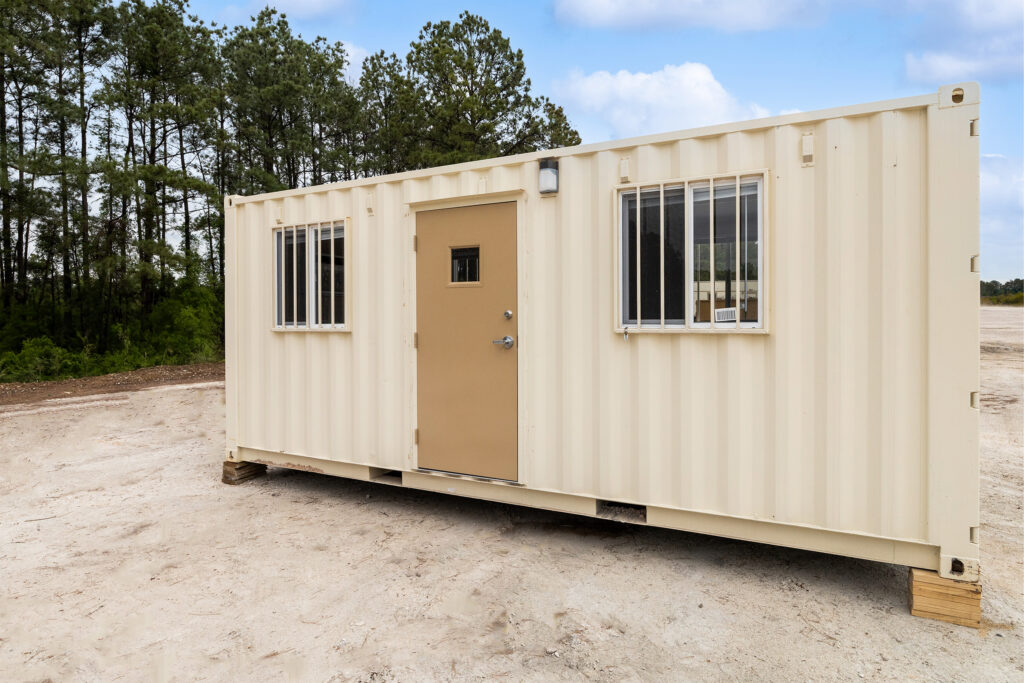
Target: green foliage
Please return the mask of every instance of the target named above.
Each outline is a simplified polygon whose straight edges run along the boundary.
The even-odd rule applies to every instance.
[[[97,356],[88,348],[77,351],[71,351],[59,347],[46,336],[26,340],[20,352],[6,352],[0,355],[0,382],[23,382],[61,379],[110,373],[141,368],[156,364],[157,359],[137,349],[128,349]],[[184,358],[176,362],[192,362],[191,359]]]
[[[579,144],[579,136],[569,128],[563,112],[545,99],[532,97],[522,51],[513,49],[509,40],[480,16],[463,12],[458,23],[444,21],[424,26],[406,59],[408,70],[407,76],[421,108],[426,114],[422,129],[423,144],[419,150],[421,165],[432,166],[521,153],[545,148],[552,140],[557,144]]]
[[[223,326],[223,309],[213,291],[208,288],[190,287],[164,299],[155,307],[151,321],[152,327],[142,344],[134,344],[131,338],[138,335],[118,326],[115,332],[122,346],[118,350],[97,354],[91,345],[86,344],[78,350],[71,350],[57,346],[49,337],[41,336],[27,339],[18,351],[8,350],[0,354],[0,382],[52,380],[130,370],[161,364],[181,364],[222,360],[223,356],[221,337]]]
[[[992,295],[993,296],[981,296],[982,303],[988,305],[999,305],[1020,306],[1024,305],[1024,292],[1017,292],[1013,293]]]
[[[580,143],[561,108],[532,93],[521,51],[482,18],[465,12],[457,22],[427,23],[404,59],[381,52],[365,60],[358,84],[345,81],[348,56],[343,44],[296,36],[284,15],[268,7],[246,24],[229,29],[203,23],[189,14],[187,0],[8,0],[0,18],[0,381],[47,379],[220,358],[223,352],[224,196],[250,194]]]
[[[155,307],[151,321],[153,330],[148,337],[151,341],[148,350],[166,363],[214,361],[222,358],[221,335],[224,323],[223,310],[215,293],[208,288],[187,287],[174,296],[167,297]]]
[[[48,337],[37,337],[25,341],[20,353],[8,352],[0,355],[0,381],[30,381],[74,376],[81,367],[74,355],[57,346]]]
[[[982,281],[980,284],[980,292],[982,297],[995,297],[1001,295],[1010,295],[1024,292],[1024,280],[1018,278],[1004,283],[997,281]]]
[[[406,75],[403,63],[395,54],[387,55],[382,51],[364,60],[359,85],[360,121],[364,134],[363,142],[367,153],[361,168],[368,175],[390,174],[416,168],[421,156],[421,144],[418,133],[424,126],[424,111],[419,102],[416,88],[412,80]]]
[[[1024,305],[1024,280],[1017,278],[1003,283],[996,281],[982,281],[980,284],[981,302],[986,305],[1004,305],[1017,306]]]

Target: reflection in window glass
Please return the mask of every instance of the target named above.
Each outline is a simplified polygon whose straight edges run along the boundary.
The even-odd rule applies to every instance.
[[[345,267],[344,254],[344,227],[333,227],[334,236],[333,243],[333,261],[334,265],[333,276],[333,292],[334,310],[333,325],[345,325],[345,291],[344,286],[345,282],[344,271]]]
[[[635,192],[622,193],[621,202],[622,230],[622,301],[623,309],[622,313],[624,325],[635,325],[637,321],[637,312],[636,308],[637,300],[636,282],[637,274],[637,257],[636,244],[637,236],[636,213],[637,208]]]
[[[311,325],[319,324],[320,320],[319,301],[320,281],[319,258],[319,246],[318,228],[314,227],[308,227],[307,232],[309,251],[308,257],[309,261],[309,298],[311,311],[310,318]]]
[[[711,250],[710,231],[710,192],[708,186],[694,188],[692,193],[693,235],[693,322],[706,323],[711,321],[711,296],[712,288],[710,268]]]
[[[736,306],[737,293],[736,270],[736,186],[734,181],[717,181],[714,190],[715,212],[714,221],[715,265],[714,284],[716,309],[731,308]]]
[[[276,277],[275,279],[276,325],[280,326],[283,325],[283,281],[284,275],[282,271],[281,264],[283,256],[283,237],[282,232],[278,231],[275,234],[275,248],[274,252]]]
[[[455,283],[474,282],[480,282],[479,251],[479,247],[468,247],[466,248],[455,248],[451,249],[451,282]]]
[[[661,325],[661,297],[660,190],[643,190],[641,194],[640,221],[640,241],[641,313],[643,324]]]
[[[307,254],[306,230],[300,228],[296,233],[296,271],[295,275],[296,293],[296,325],[305,325],[307,320],[307,263]]]
[[[275,306],[275,325],[289,327],[344,326],[344,226],[321,225],[279,229],[274,232]]]
[[[285,230],[284,276],[284,325],[295,325],[295,291],[294,287],[295,267],[294,229]]]
[[[318,280],[319,291],[317,323],[329,324],[334,323],[331,306],[331,291],[332,275],[331,271],[332,259],[332,242],[331,227],[319,229],[317,244]]]
[[[740,306],[740,321],[756,323],[759,319],[759,280],[758,265],[759,235],[758,182],[743,182],[741,186],[740,209],[740,263],[738,276],[740,280],[739,302]]]
[[[685,286],[686,282],[685,263],[685,191],[683,187],[666,188],[664,191],[664,312],[666,324],[685,324]]]
[[[733,177],[716,179],[706,178],[674,185],[666,184],[657,188],[619,191],[622,325],[630,327],[640,322],[642,327],[659,326],[669,328],[714,326],[719,328],[758,327],[762,324],[759,303],[761,288],[763,181],[761,176]]]

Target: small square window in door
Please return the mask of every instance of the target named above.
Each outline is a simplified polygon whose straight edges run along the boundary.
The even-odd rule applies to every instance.
[[[451,283],[480,282],[479,250],[479,247],[451,248]]]

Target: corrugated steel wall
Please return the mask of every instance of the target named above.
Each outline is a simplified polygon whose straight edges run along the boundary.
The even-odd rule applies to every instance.
[[[532,488],[909,539],[928,540],[928,132],[930,108],[920,105],[692,137],[685,134],[640,145],[560,152],[560,191],[554,199],[537,195],[537,155],[380,182],[270,198],[242,198],[236,208],[236,347],[238,425],[235,445],[396,469],[415,468],[414,231],[416,202],[520,190],[520,481]],[[615,189],[623,156],[636,183],[769,168],[766,186],[769,334],[615,334]],[[272,226],[345,219],[350,248],[350,332],[272,332]],[[814,133],[814,165],[802,166],[801,135]]]

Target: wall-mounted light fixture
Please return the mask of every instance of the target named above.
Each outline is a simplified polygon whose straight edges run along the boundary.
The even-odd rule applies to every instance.
[[[544,159],[540,161],[539,180],[539,192],[542,194],[550,194],[558,192],[558,163],[557,159]]]

